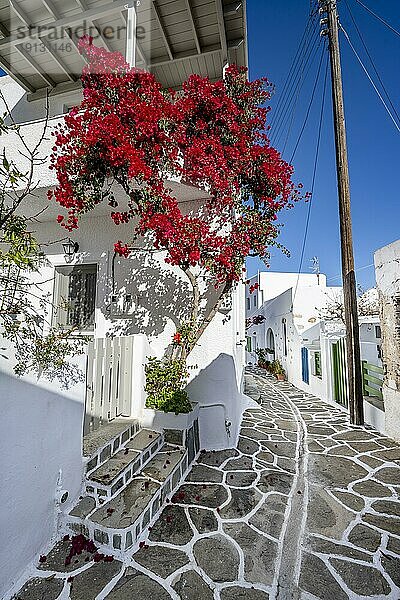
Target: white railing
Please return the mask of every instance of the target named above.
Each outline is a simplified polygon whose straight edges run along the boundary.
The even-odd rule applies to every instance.
[[[95,430],[104,423],[119,417],[138,417],[144,406],[144,365],[150,352],[147,339],[144,335],[133,335],[110,338],[96,338],[89,343],[88,348],[87,371],[86,381],[87,387],[84,429],[84,435]]]

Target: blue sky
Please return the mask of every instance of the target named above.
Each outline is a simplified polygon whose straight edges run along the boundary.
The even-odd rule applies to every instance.
[[[374,285],[373,254],[376,249],[400,238],[400,214],[398,176],[400,169],[400,136],[348,45],[346,39],[341,35],[342,66],[348,142],[355,258],[358,281],[365,289]],[[307,21],[310,4],[309,0],[248,0],[248,31],[250,78],[266,76],[275,84],[276,92],[270,103],[272,109],[271,118],[280,99],[280,94]],[[339,229],[330,82],[328,78],[321,146],[312,207],[310,224],[302,271],[308,273],[312,256],[319,256],[321,272],[327,273],[329,285],[340,285],[340,258]],[[347,1],[396,110],[400,115],[400,38],[371,16],[354,0]],[[289,259],[278,250],[272,252],[271,271],[298,271],[306,219],[307,205],[302,203],[282,214],[280,219],[284,224],[280,240],[292,253]],[[295,169],[295,180],[303,183],[310,190],[321,102],[322,76],[308,123],[293,162]],[[285,157],[290,158],[307,109],[318,65],[317,57],[300,94]],[[396,0],[363,0],[364,3],[398,29],[400,21],[400,2]],[[340,0],[338,4],[340,19],[372,76],[376,79],[351,20],[344,1]],[[256,259],[249,259],[248,268],[250,276],[265,266]],[[276,145],[280,151],[284,147],[282,141]]]

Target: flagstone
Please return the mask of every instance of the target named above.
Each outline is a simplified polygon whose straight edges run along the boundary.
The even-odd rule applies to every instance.
[[[209,586],[196,571],[190,570],[182,573],[177,581],[172,586],[179,596],[180,600],[213,600],[214,594]]]
[[[122,578],[120,578],[110,593],[106,596],[106,600],[129,600],[134,598],[165,600],[170,600],[171,598],[170,594],[157,582],[143,573],[131,567],[128,567],[125,572]]]
[[[40,578],[36,577],[29,580],[25,584],[14,598],[17,600],[56,600],[63,589],[64,581],[59,579],[51,578]]]
[[[277,543],[257,533],[244,523],[236,524],[228,524],[223,524],[223,530],[237,542],[243,550],[244,556],[244,571],[246,581],[254,583],[261,583],[267,585],[272,585],[275,569],[275,565],[278,549]]]
[[[186,480],[192,482],[201,482],[220,483],[223,478],[222,472],[214,468],[211,468],[204,465],[199,464],[193,466]]]
[[[193,553],[199,567],[202,568],[209,578],[215,582],[225,582],[237,580],[239,564],[239,555],[235,546],[224,536],[220,534],[207,538],[203,538],[196,542],[193,548]]]
[[[236,519],[244,517],[254,509],[261,500],[262,496],[256,489],[252,488],[253,489],[231,489],[231,500],[228,505],[227,505],[220,510],[220,517],[226,519]]]
[[[183,508],[179,506],[168,505],[162,512],[154,526],[153,526],[149,535],[149,539],[153,542],[165,542],[176,545],[184,545],[192,539],[193,533]]]
[[[189,507],[189,515],[198,532],[202,534],[214,531],[218,529],[218,523],[217,519],[215,515],[211,510],[201,508],[193,507]]]
[[[95,600],[100,591],[122,570],[122,563],[114,559],[112,562],[107,562],[101,561],[95,564],[90,568],[74,576],[71,586],[70,595],[70,600]]]
[[[359,523],[351,530],[348,536],[348,539],[350,543],[370,551],[374,552],[380,547],[381,541],[381,534],[377,531],[368,526],[363,523]]]
[[[348,600],[348,596],[337,581],[330,572],[324,562],[318,557],[309,553],[303,552],[300,575],[300,588],[318,598],[325,600]]]
[[[184,483],[173,496],[173,500],[181,504],[188,504],[208,507],[209,508],[217,508],[227,500],[228,496],[227,490],[224,486],[217,484],[204,484]]]
[[[221,600],[268,600],[270,597],[268,593],[263,591],[252,588],[248,588],[236,586],[232,586],[222,590],[220,593]]]
[[[165,578],[172,574],[172,573],[185,565],[189,562],[188,556],[180,550],[173,548],[155,545],[145,546],[138,550],[134,556],[134,560],[142,566],[159,576]]]
[[[361,565],[357,563],[340,559],[331,558],[330,563],[352,591],[360,596],[364,596],[387,595],[392,591],[390,586],[379,570],[371,566]]]

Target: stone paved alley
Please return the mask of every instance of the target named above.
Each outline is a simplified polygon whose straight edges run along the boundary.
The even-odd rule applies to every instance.
[[[135,599],[232,600],[303,599],[344,600],[348,598],[400,599],[400,446],[371,429],[351,426],[342,410],[303,393],[289,385],[253,371],[250,377],[252,395],[259,400],[261,406],[248,409],[245,413],[237,449],[202,454],[185,481],[152,529],[144,545],[124,564],[116,560],[109,562],[85,562],[84,554],[75,565],[64,566],[65,550],[60,542],[48,556],[47,560],[17,596],[23,600],[126,600]]]

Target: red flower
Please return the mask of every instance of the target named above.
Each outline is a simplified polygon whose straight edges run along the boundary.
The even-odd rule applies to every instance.
[[[173,342],[178,345],[181,343],[181,334],[178,332],[176,332],[173,337]]]
[[[115,253],[120,255],[121,256],[128,257],[130,253],[130,251],[126,243],[124,246],[120,240],[118,242],[114,244],[114,249]]]

